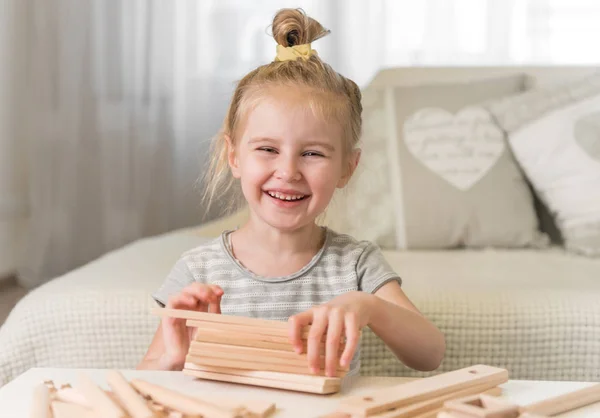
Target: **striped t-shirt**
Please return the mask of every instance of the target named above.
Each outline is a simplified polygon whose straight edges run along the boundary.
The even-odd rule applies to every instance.
[[[325,227],[325,240],[323,246],[307,265],[295,273],[281,277],[263,277],[255,274],[244,267],[233,255],[228,244],[228,236],[233,231],[225,231],[220,236],[184,253],[176,263],[159,289],[152,296],[161,306],[165,306],[170,296],[178,293],[185,287],[194,282],[218,285],[224,290],[220,306],[222,314],[285,321],[291,316],[327,302],[337,296],[350,291],[361,291],[373,293],[389,281],[395,280],[401,284],[401,280],[384,258],[379,248],[369,241],[359,241],[347,235],[337,233]],[[350,365],[349,375],[358,373],[360,365],[360,343]]]

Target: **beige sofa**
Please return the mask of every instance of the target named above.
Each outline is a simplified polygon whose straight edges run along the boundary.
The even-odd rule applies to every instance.
[[[600,259],[573,255],[557,244],[546,248],[397,249],[389,239],[391,231],[383,216],[365,224],[366,219],[353,219],[362,223],[351,224],[341,211],[345,205],[337,203],[330,209],[324,222],[335,228],[346,229],[362,238],[379,240],[389,261],[403,279],[404,290],[421,311],[441,328],[447,339],[447,355],[439,371],[446,371],[477,363],[507,367],[513,379],[600,380]],[[146,350],[159,320],[148,313],[154,304],[149,296],[160,284],[181,253],[243,222],[247,212],[242,211],[197,228],[190,228],[140,240],[105,255],[34,290],[21,300],[0,330],[0,386],[30,367],[39,366],[66,367],[133,368]],[[509,69],[503,68],[469,69],[452,68],[448,69],[405,69],[384,71],[372,82],[373,86],[400,83],[415,85],[436,80],[467,80],[518,71],[534,74],[536,82],[544,83],[563,76],[585,72],[590,69]],[[363,358],[361,374],[369,375],[423,375],[403,367],[369,330],[363,334]],[[369,199],[363,199],[360,210],[381,210]]]

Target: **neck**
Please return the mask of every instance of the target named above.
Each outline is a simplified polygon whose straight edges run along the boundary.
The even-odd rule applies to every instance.
[[[309,251],[318,251],[322,244],[323,236],[322,229],[314,223],[312,223],[292,231],[282,231],[267,224],[258,219],[254,216],[250,216],[250,218],[246,224],[240,228],[240,232],[244,235],[251,236],[255,246],[271,254],[283,255]]]

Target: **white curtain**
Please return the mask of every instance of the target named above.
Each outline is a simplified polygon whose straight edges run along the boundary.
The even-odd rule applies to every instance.
[[[599,34],[600,7],[592,0],[418,0],[252,0],[0,0],[0,242],[16,239],[16,220],[27,218],[27,229],[21,232],[24,242],[6,246],[22,249],[18,264],[19,279],[29,288],[139,238],[202,222],[203,209],[196,184],[207,158],[208,140],[219,128],[235,81],[253,68],[273,59],[275,47],[267,28],[276,10],[282,7],[301,7],[332,30],[332,34],[313,45],[325,60],[364,87],[380,68],[401,65],[479,65],[536,63],[599,63],[600,49],[592,47]],[[12,227],[3,232],[1,222],[10,219]],[[0,254],[14,256],[0,246]]]

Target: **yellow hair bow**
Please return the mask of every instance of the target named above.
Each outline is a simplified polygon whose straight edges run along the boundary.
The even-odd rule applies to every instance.
[[[301,58],[307,60],[313,55],[317,55],[317,51],[312,49],[310,44],[297,45],[290,47],[285,47],[278,44],[277,47],[277,53],[275,61],[281,61],[296,60],[297,58]]]

